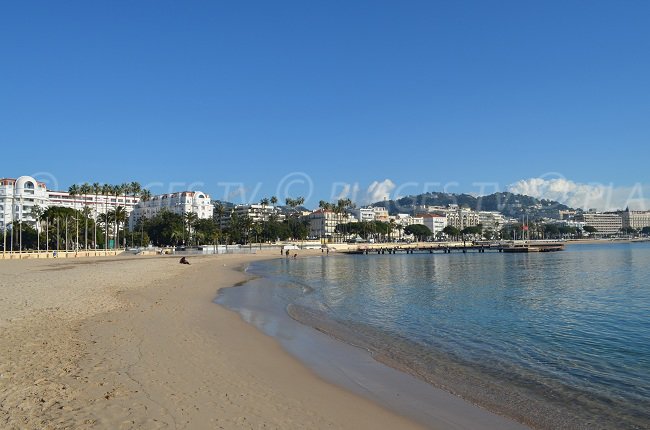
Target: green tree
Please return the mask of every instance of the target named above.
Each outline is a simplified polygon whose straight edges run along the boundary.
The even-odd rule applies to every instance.
[[[187,230],[188,244],[191,244],[193,238],[192,234],[194,226],[198,219],[199,219],[197,213],[187,211],[183,216]]]
[[[447,225],[442,231],[447,237],[456,239],[460,236],[461,232],[459,229],[453,226],[449,225]]]
[[[639,232],[635,228],[628,226],[629,227],[625,227],[621,228],[621,232],[625,234],[632,235],[636,234]]]
[[[427,226],[420,224],[413,224],[407,226],[404,230],[406,234],[413,235],[420,241],[424,240],[432,235],[431,230]]]
[[[173,213],[167,210],[162,210],[150,219],[143,220],[144,224],[143,227],[144,231],[150,239],[155,245],[162,246],[178,245],[181,241],[183,237],[183,233],[184,229],[183,224],[183,219],[181,215]]]
[[[585,225],[583,228],[584,231],[590,234],[592,234],[598,232],[598,230],[594,227],[589,225]]]
[[[217,218],[217,222],[219,233],[219,237],[223,236],[222,235],[222,223],[223,217],[226,211],[224,205],[220,202],[216,202],[214,205],[214,216],[215,214]]]

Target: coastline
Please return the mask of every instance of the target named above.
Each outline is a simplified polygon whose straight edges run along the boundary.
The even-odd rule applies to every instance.
[[[521,430],[529,427],[508,417],[491,412],[476,403],[438,387],[413,374],[398,363],[385,360],[373,353],[362,343],[345,339],[332,332],[331,327],[318,321],[297,317],[295,305],[290,305],[288,310],[284,300],[278,300],[277,294],[284,297],[288,293],[284,281],[266,277],[263,271],[255,271],[260,276],[241,285],[221,291],[216,302],[239,313],[242,319],[276,340],[286,350],[325,380],[342,387],[362,397],[370,399],[386,408],[420,423],[427,428],[438,429],[500,429]],[[310,258],[324,258],[319,255]]]
[[[70,261],[41,261],[17,260],[0,264],[3,277],[0,295],[0,423],[3,428],[263,428],[423,428],[417,424],[364,398],[323,380],[284,350],[276,340],[261,333],[234,313],[213,303],[217,290],[251,279],[238,268],[258,259],[277,258],[275,253],[254,256],[238,255],[191,257],[192,266],[178,265],[175,257],[119,257]]]

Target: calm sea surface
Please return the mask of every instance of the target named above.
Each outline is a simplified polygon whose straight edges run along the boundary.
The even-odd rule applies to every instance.
[[[277,260],[256,264],[250,270],[286,287],[274,293],[295,319],[369,350],[376,359],[448,390],[475,403],[538,428],[650,428],[650,243],[570,246],[564,252],[524,254],[476,253],[346,256],[327,256],[294,260]]]

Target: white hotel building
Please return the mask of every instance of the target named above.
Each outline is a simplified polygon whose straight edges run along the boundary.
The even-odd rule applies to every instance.
[[[13,222],[23,222],[38,228],[32,209],[37,206],[44,210],[52,206],[61,206],[81,211],[87,206],[90,210],[90,216],[94,218],[119,206],[124,206],[128,215],[140,198],[132,196],[98,195],[92,194],[71,196],[67,191],[59,191],[47,190],[46,184],[28,176],[22,176],[17,179],[7,178],[0,179],[0,230]]]
[[[23,222],[35,225],[36,221],[32,213],[32,207],[37,206],[45,208],[49,204],[48,193],[45,183],[39,182],[33,178],[28,176],[22,176],[17,179],[4,178],[0,180],[0,229],[4,230],[6,226],[14,222]]]
[[[133,209],[129,217],[129,224],[131,229],[135,226],[140,219],[150,219],[160,212],[164,210],[180,215],[190,212],[197,214],[199,219],[211,219],[213,215],[214,206],[209,195],[201,191],[184,191],[153,196],[150,200],[138,202]]]

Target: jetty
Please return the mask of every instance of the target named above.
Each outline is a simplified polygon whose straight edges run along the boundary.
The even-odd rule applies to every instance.
[[[398,243],[387,243],[367,244],[349,245],[344,249],[337,249],[338,252],[346,254],[361,254],[365,255],[374,254],[394,254],[403,253],[407,254],[422,253],[445,253],[460,252],[464,253],[471,252],[485,253],[486,251],[510,253],[551,252],[561,251],[565,249],[565,244],[560,242],[538,241],[501,241],[497,242],[470,242],[466,243],[460,242],[421,242],[408,244]]]

